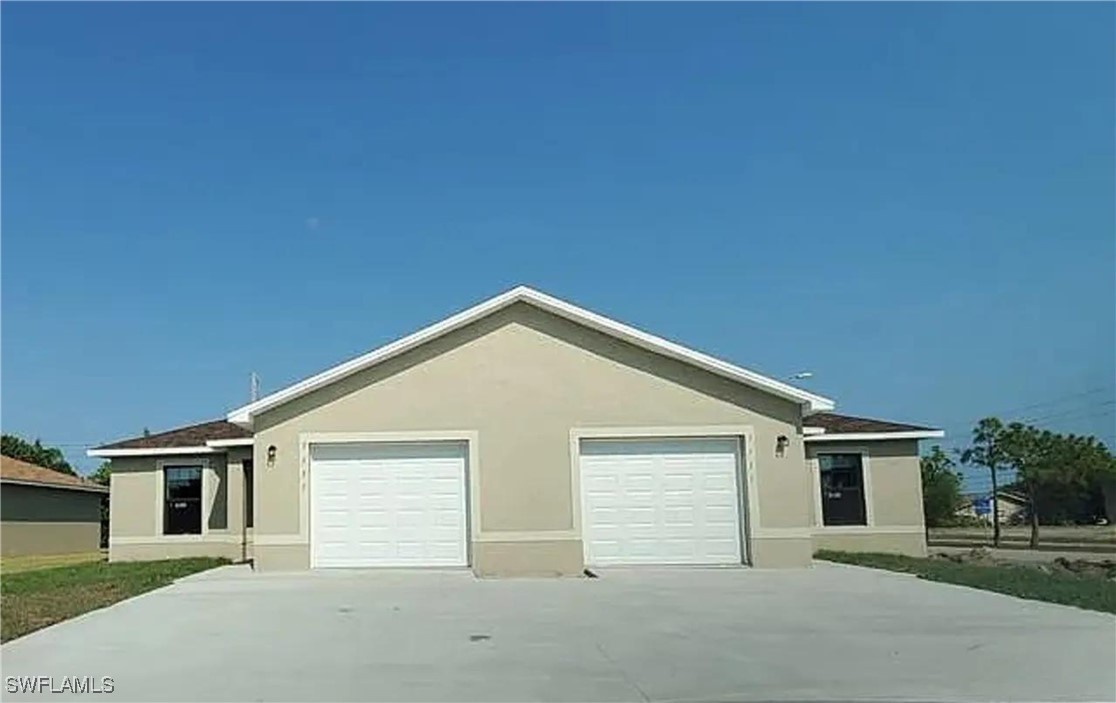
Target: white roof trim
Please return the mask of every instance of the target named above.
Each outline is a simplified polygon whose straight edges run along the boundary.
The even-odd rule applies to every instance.
[[[803,426],[803,433],[805,436],[820,435],[825,433],[825,429],[821,427]]]
[[[109,458],[120,457],[154,456],[161,455],[184,455],[220,453],[219,449],[207,446],[184,446],[178,447],[130,448],[117,448],[91,449],[86,452],[88,456]]]
[[[831,410],[835,406],[833,401],[642,331],[560,300],[525,286],[519,286],[412,334],[317,374],[228,413],[227,421],[249,427],[255,415],[389,359],[471,323],[516,302],[526,302],[547,311],[648,350],[696,366],[705,370],[802,404],[809,413]]]
[[[938,430],[920,430],[916,431],[846,433],[835,433],[815,434],[807,433],[803,440],[807,442],[852,441],[891,440],[926,439],[944,437],[944,431]]]
[[[234,447],[253,446],[254,442],[254,437],[247,437],[245,438],[235,438],[225,439],[207,440],[205,445],[211,448],[221,448]]]

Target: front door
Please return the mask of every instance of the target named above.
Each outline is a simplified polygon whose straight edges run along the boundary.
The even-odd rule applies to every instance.
[[[866,525],[866,516],[863,483],[863,470],[861,454],[822,454],[818,456],[821,479],[822,504],[824,525],[828,526],[851,525]]]

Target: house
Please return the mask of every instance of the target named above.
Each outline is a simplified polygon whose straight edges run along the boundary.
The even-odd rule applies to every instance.
[[[997,491],[999,519],[1000,524],[1015,524],[1024,519],[1029,503],[1027,497],[1005,490]],[[966,496],[966,503],[957,511],[956,515],[979,518],[991,525],[993,511],[991,493],[978,495]]]
[[[112,459],[111,560],[144,559],[200,554],[252,557],[258,570],[395,566],[468,566],[482,575],[581,574],[585,567],[619,564],[746,564],[764,567],[807,566],[818,547],[925,553],[917,441],[943,434],[930,428],[834,415],[831,400],[644,332],[529,288],[518,287],[414,333],[229,412],[224,419],[105,445],[88,453]]]
[[[107,488],[83,478],[39,466],[3,455],[0,459],[0,551],[4,556],[61,554],[95,552],[100,548],[101,520],[100,505],[108,492]]]

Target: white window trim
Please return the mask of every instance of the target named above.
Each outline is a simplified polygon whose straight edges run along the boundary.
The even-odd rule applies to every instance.
[[[211,482],[215,475],[207,458],[192,458],[187,460],[162,459],[156,461],[156,523],[155,528],[156,542],[192,542],[205,541],[209,533],[208,523],[212,508],[211,504],[212,494]],[[164,515],[165,509],[165,468],[170,467],[184,467],[186,466],[201,466],[202,472],[201,499],[201,532],[196,534],[168,535],[164,533],[165,527]]]
[[[815,529],[829,533],[856,533],[876,529],[874,511],[874,499],[872,483],[870,453],[867,446],[850,446],[816,451],[810,461],[815,509]],[[818,457],[823,454],[859,454],[861,458],[862,474],[862,492],[865,505],[865,525],[835,525],[829,526],[824,524],[823,504],[821,496],[820,461]]]
[[[582,540],[583,512],[583,498],[580,483],[580,445],[582,439],[607,439],[626,440],[675,438],[684,439],[735,439],[737,443],[737,481],[743,495],[738,501],[739,509],[745,513],[740,518],[739,532],[742,562],[750,565],[753,561],[752,539],[760,536],[760,523],[759,491],[756,482],[754,429],[752,425],[712,425],[706,426],[600,427],[575,427],[570,430],[571,493],[573,524],[569,539]]]

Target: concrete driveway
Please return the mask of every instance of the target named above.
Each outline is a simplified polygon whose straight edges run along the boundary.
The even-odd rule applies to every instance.
[[[22,638],[2,647],[5,676],[77,676],[113,676],[116,693],[92,698],[124,700],[453,700],[552,701],[857,700],[1113,700],[1116,696],[1116,617],[917,580],[910,576],[819,563],[814,569],[776,571],[743,569],[607,570],[597,579],[476,580],[468,572],[324,572],[300,574],[254,574],[238,566],[185,579],[176,585]]]

